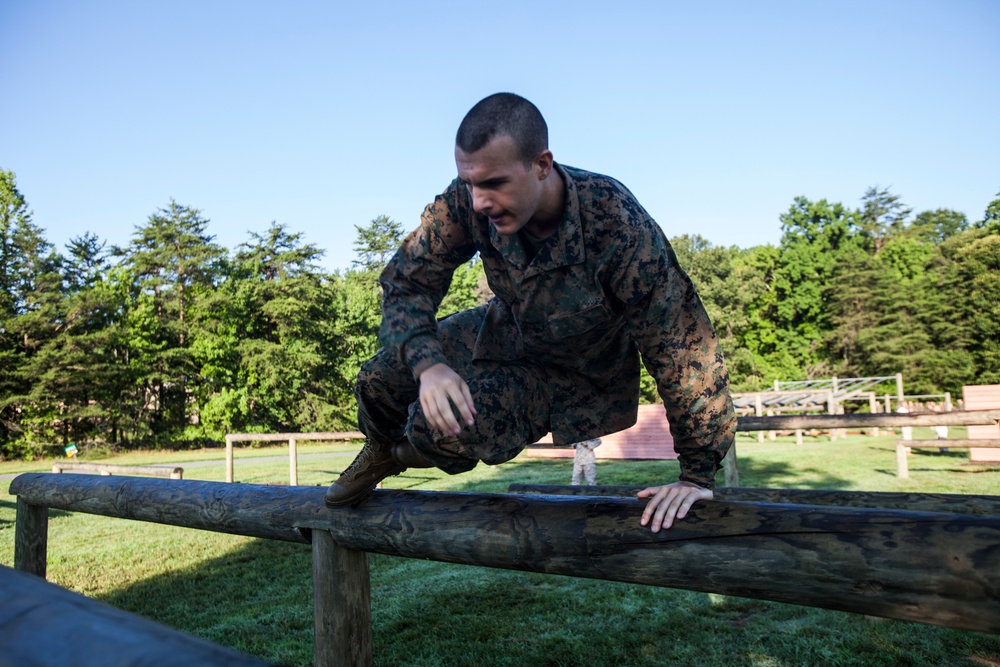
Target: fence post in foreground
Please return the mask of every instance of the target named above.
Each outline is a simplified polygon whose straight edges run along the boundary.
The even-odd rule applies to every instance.
[[[328,530],[311,530],[313,561],[314,601],[314,667],[348,667],[373,665],[369,566],[367,552],[344,548],[336,544]]]
[[[47,561],[47,544],[48,508],[44,506],[33,505],[18,497],[16,508],[15,543],[14,565],[16,569],[45,578]]]
[[[735,440],[724,458],[723,457],[722,466],[724,471],[725,487],[736,488],[740,486],[736,446]]]

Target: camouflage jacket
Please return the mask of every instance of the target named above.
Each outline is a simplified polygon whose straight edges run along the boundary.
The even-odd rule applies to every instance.
[[[566,208],[562,222],[529,263],[519,236],[498,235],[486,216],[474,213],[467,188],[457,178],[423,213],[420,227],[407,237],[380,277],[384,291],[381,343],[418,374],[433,363],[446,362],[437,335],[436,310],[447,291],[454,269],[479,252],[493,294],[474,352],[475,359],[532,361],[544,365],[550,378],[551,428],[555,444],[570,444],[633,426],[637,417],[640,354],[662,398],[681,465],[681,479],[711,488],[720,462],[734,438],[736,420],[728,387],[728,376],[715,332],[690,280],[680,267],[662,230],[624,186],[611,178],[556,164],[566,186]]]

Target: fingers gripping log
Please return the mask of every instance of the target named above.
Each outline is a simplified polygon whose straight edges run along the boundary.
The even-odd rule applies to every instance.
[[[342,548],[458,563],[631,582],[787,602],[1000,634],[1000,516],[751,502],[697,502],[689,516],[669,530],[654,533],[638,525],[644,502],[629,498],[379,491],[356,508],[330,511],[324,507],[324,488],[236,485],[206,482],[29,474],[16,478],[10,492],[35,505],[292,541],[308,541],[311,531],[327,531]]]

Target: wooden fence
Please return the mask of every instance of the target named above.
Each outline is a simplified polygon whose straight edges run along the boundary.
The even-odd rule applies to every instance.
[[[226,481],[230,483],[234,482],[234,443],[260,441],[268,442],[285,441],[289,442],[289,483],[293,486],[298,485],[297,472],[297,442],[301,440],[326,441],[363,440],[364,436],[361,432],[355,431],[341,432],[280,433],[242,433],[227,434],[225,438],[226,454]]]
[[[142,466],[115,465],[98,463],[63,462],[52,465],[52,472],[57,474],[66,471],[85,471],[96,472],[105,476],[115,474],[132,476],[137,475],[163,477],[168,477],[172,479],[183,479],[183,468],[179,467],[158,465]]]
[[[47,542],[47,507],[313,545],[315,666],[372,664],[370,588],[367,553],[372,553],[679,588],[813,606],[990,633],[1000,633],[1000,514],[958,513],[954,502],[941,512],[749,501],[718,500],[697,502],[687,518],[656,534],[638,524],[645,501],[622,497],[486,494],[378,490],[356,508],[332,511],[324,506],[325,489],[116,477],[71,476],[31,473],[16,477],[9,489],[17,498],[15,567],[45,577]]]

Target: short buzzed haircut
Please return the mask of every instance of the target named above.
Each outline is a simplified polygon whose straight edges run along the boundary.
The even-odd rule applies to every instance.
[[[531,163],[537,155],[548,148],[547,126],[540,112],[534,104],[524,98],[512,93],[496,93],[485,98],[476,104],[466,115],[459,127],[456,138],[456,146],[466,153],[472,153],[482,148],[497,136],[509,136],[514,142],[521,160],[527,165]]]

